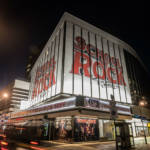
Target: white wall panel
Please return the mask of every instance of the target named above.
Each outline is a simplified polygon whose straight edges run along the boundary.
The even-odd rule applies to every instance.
[[[82,75],[80,71],[81,71],[81,67],[76,69],[78,70],[78,74],[76,73],[74,73],[74,94],[81,95],[82,95]],[[77,61],[76,59],[77,57],[76,56],[79,52],[80,54],[80,51],[76,52],[78,51],[74,50],[74,67],[75,69],[77,65],[75,64],[80,63],[81,65],[81,57],[80,55],[80,60]],[[74,32],[75,38],[77,37],[81,37],[81,28],[80,27],[75,25],[75,34]]]
[[[58,63],[58,67],[57,71],[58,69],[57,75],[56,90],[56,94],[60,93],[61,91],[61,85],[62,81],[61,83],[62,79],[61,77],[62,69],[62,56],[63,46],[63,42],[64,30],[65,29],[61,28],[60,35],[60,39],[59,52]]]
[[[53,71],[53,77],[54,75],[53,79],[52,92],[52,96],[54,96],[56,92],[56,81],[57,83],[56,79],[57,73],[56,75],[57,71],[57,65],[58,53],[59,39],[59,32],[56,36],[56,37],[55,41],[56,39],[55,44],[54,54],[55,52],[54,56],[54,60]]]
[[[68,93],[72,94],[73,80],[73,73],[71,73],[73,65],[73,26],[72,24],[67,22],[66,25],[66,38],[65,53],[64,71],[64,84],[63,91],[64,93]]]
[[[94,76],[94,71],[97,71],[97,67],[94,66],[97,66],[96,52],[95,39],[95,35],[92,33],[89,34],[90,38],[90,44],[89,42],[90,46],[90,55],[91,59],[90,57],[91,61],[91,80],[92,78],[91,83],[92,93],[92,97],[99,98],[99,91],[98,80],[99,79]]]
[[[97,38],[97,42],[98,56],[98,60],[99,64],[97,69],[98,69],[99,80],[100,86],[100,98],[105,99],[107,99],[105,81],[105,73],[103,61],[103,56],[102,45],[101,38],[102,37],[98,36],[97,36],[96,40]]]
[[[50,54],[49,53],[49,48],[48,47],[44,48],[46,49],[45,52],[45,71],[44,84],[44,88],[45,92],[43,98],[45,101],[47,98],[47,94],[48,80],[48,67],[49,69],[48,63],[48,59]]]
[[[42,73],[42,67],[44,63],[43,61],[44,58],[43,58],[44,56],[41,57],[41,59],[40,59],[40,71],[39,72],[40,72],[40,76],[39,76],[39,87],[38,87],[38,102],[41,102],[43,100],[42,92],[44,92],[42,91],[42,86],[43,86],[42,81],[43,80],[42,77],[43,77],[43,73]],[[42,91],[42,92],[41,91]]]
[[[115,43],[115,51],[117,62],[117,68],[119,76],[118,81],[120,87],[120,91],[121,101],[122,102],[126,103],[126,98],[124,86],[123,79],[125,78],[121,75],[122,73],[122,68],[121,64],[120,53],[118,47],[117,43],[116,45]]]
[[[46,68],[45,70],[46,63],[46,59],[47,55],[46,54],[46,49],[45,52],[43,56],[43,60],[42,69],[41,68],[42,72],[42,90],[41,94],[42,96],[41,101],[43,101],[45,97],[46,91],[45,90],[44,83],[45,85],[45,80]]]
[[[69,21],[70,18],[63,18],[52,35],[49,40],[38,60],[32,70],[31,77],[30,94],[29,99],[31,99],[31,105],[47,99],[58,94],[62,93],[66,93],[71,94],[80,95],[108,100],[111,100],[111,95],[115,94],[114,95],[116,101],[126,102],[131,103],[131,98],[129,86],[125,61],[125,60],[122,48],[119,53],[118,45],[120,45],[119,41],[116,40],[116,45],[114,39],[109,38],[113,36],[106,36],[109,35],[77,19],[80,23],[76,22],[75,24],[74,19],[76,20],[76,18],[72,19]],[[117,66],[110,64],[113,58],[117,63]],[[42,72],[41,67],[46,64],[48,68]],[[64,30],[64,20],[66,23],[66,30]],[[48,55],[45,54],[49,46]],[[98,53],[96,55],[96,45]],[[121,63],[123,67],[123,74],[121,68],[122,70]],[[105,58],[105,66],[104,63],[103,58]],[[36,93],[34,97],[33,95],[34,91]],[[66,35],[64,35],[64,31],[66,31]],[[47,90],[42,86],[47,87]],[[50,78],[51,74],[53,77]],[[89,65],[91,61],[91,66]],[[119,74],[122,73],[122,76]],[[52,59],[54,59],[52,63]],[[116,75],[118,72],[118,76]]]
[[[83,59],[84,57],[83,62],[84,67],[85,65],[89,66],[88,69],[86,69],[88,73],[86,73],[84,69],[83,74],[83,90],[84,96],[88,96],[91,97],[91,91],[90,76],[90,63],[89,56],[86,52],[85,54],[86,50],[86,46],[88,43],[88,31],[84,29],[82,31],[82,37],[84,40],[85,42],[83,47],[82,45],[82,49],[84,49],[83,52]],[[89,73],[89,77],[88,75]]]
[[[104,55],[105,65],[106,79],[105,83],[106,85],[107,90],[108,100],[111,100],[111,95],[113,95],[112,82],[110,80],[111,76],[111,72],[109,72],[109,68],[112,67],[110,65],[109,54],[107,40],[103,38],[103,47]]]
[[[34,98],[32,98],[32,104],[36,103],[36,102],[38,98],[38,84],[37,79],[38,81],[37,77],[38,75],[39,63],[37,63],[36,67],[35,72],[32,72],[36,74],[34,74],[35,76],[35,77],[33,81],[33,86],[34,90],[33,88],[34,92]]]
[[[115,101],[120,101],[120,95],[119,91],[120,93],[119,89],[120,91],[120,86],[118,84],[117,70],[116,63],[115,55],[114,50],[113,43],[109,41],[109,49],[111,62],[111,66],[112,70],[111,68],[112,72],[111,70],[111,76],[113,84],[114,95]]]
[[[49,69],[50,67],[49,78],[49,83],[48,94],[48,98],[50,98],[52,93],[53,79],[53,70],[54,56],[54,52],[55,42],[53,39],[51,48],[51,52],[50,56],[51,54],[50,59],[50,65]]]
[[[55,92],[55,88],[56,82],[55,77],[55,73],[56,69],[55,71],[56,62],[55,58],[56,46],[56,37],[58,36],[55,36],[53,48],[52,59],[51,57],[52,62],[51,67],[51,97],[54,96]]]
[[[47,47],[48,52],[47,61],[47,73],[46,71],[47,74],[46,85],[45,85],[47,90],[46,91],[46,99],[50,97],[48,97],[49,95],[49,90],[48,92],[49,83],[49,79],[50,69],[50,65],[51,51],[51,44],[53,43],[50,42]]]

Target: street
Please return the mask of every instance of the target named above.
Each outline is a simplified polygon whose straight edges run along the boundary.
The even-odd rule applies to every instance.
[[[71,143],[73,144],[68,143],[64,143],[55,141],[43,141],[41,145],[37,146],[39,145],[24,144],[26,143],[15,142],[13,145],[6,148],[5,147],[1,147],[1,150],[114,150],[116,149],[114,141],[106,142],[93,141],[85,142]],[[147,137],[148,144],[145,144],[144,138],[143,137],[141,138],[135,138],[135,147],[134,147],[131,149],[138,150],[150,150],[150,136],[148,139]]]

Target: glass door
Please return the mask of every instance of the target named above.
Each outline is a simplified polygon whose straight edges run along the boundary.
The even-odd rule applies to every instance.
[[[123,122],[115,122],[115,126],[116,140],[116,149],[119,150],[128,149],[132,147],[133,145],[134,147],[134,143],[133,132],[131,124],[130,124]]]

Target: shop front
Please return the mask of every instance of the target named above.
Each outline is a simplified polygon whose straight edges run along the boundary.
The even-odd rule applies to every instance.
[[[150,110],[144,107],[138,106],[132,106],[131,108],[133,116],[132,120],[131,120],[127,122],[131,122],[132,124],[133,131],[134,135],[134,137],[145,137],[143,136],[147,137],[150,136],[150,120],[149,122],[150,118]]]
[[[99,130],[99,136],[100,140],[115,140],[115,128],[114,121],[113,120],[109,120],[99,119],[99,128],[100,132]]]
[[[110,113],[111,105],[109,101],[95,99],[84,97],[72,97],[63,99],[48,103],[43,105],[36,108],[31,109],[12,114],[11,117],[13,120],[17,120],[19,118],[24,118],[24,119],[28,118],[28,127],[34,126],[38,125],[38,135],[41,135],[41,139],[50,140],[73,141],[88,141],[99,140],[103,141],[108,140],[115,140],[115,129],[114,120],[111,120],[111,115]],[[116,117],[115,122],[123,122],[127,119],[132,119],[131,114],[129,106],[116,103],[117,115],[117,119]],[[38,124],[39,121],[42,124]]]
[[[98,117],[88,116],[66,116],[64,117],[56,117],[51,125],[49,134],[50,134],[51,139],[55,140],[68,141],[72,141],[72,140],[77,142],[82,141],[92,141],[99,140],[103,141],[110,140],[115,140],[115,130],[114,121],[110,120],[99,119]]]
[[[146,136],[146,137],[150,136],[150,131],[149,133],[150,129],[149,131],[150,127],[149,126],[149,121],[145,119],[144,120],[137,118],[132,118],[132,120],[126,122],[130,122],[132,124],[133,134],[134,137],[142,137]]]
[[[74,134],[74,140],[77,141],[83,141],[98,140],[99,138],[99,132],[98,119],[94,118],[78,117],[76,117],[74,121],[74,127],[75,125]]]

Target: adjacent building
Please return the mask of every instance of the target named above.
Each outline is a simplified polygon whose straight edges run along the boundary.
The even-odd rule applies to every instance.
[[[136,136],[141,133],[149,135],[148,119],[150,119],[149,110],[138,106],[141,99],[145,99],[149,104],[150,92],[149,87],[150,79],[147,70],[139,57],[131,46],[117,38],[82,20],[67,13],[65,13],[62,17],[33,67],[31,71],[31,82],[29,91],[28,108],[23,111],[11,114],[11,120],[16,123],[18,120],[24,122],[29,121],[34,124],[40,120],[44,130],[42,137],[46,139],[53,140],[71,138],[76,141],[95,140],[102,139],[111,140],[115,140],[115,130],[114,121],[124,124],[127,122],[134,131],[131,137]],[[141,120],[142,116],[144,119],[144,128]]]
[[[0,91],[0,113],[1,115],[7,113],[14,112],[18,110],[20,110],[20,104],[22,100],[28,101],[26,100],[28,100],[29,88],[29,82],[24,81],[22,80],[16,79]]]

